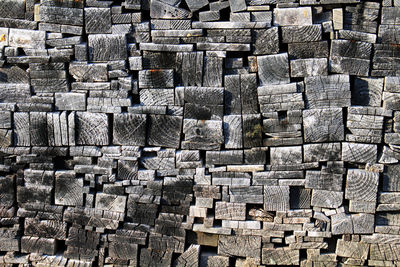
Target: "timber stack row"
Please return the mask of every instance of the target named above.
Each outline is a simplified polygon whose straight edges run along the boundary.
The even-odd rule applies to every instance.
[[[399,266],[400,257],[400,1],[317,0],[1,0],[0,8],[0,266],[208,266],[212,267],[285,265],[316,266]]]

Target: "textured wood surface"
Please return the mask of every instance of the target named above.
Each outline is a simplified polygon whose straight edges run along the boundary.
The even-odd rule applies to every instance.
[[[0,9],[0,266],[276,266],[400,266],[400,174],[400,1],[395,0],[75,0],[2,0]]]

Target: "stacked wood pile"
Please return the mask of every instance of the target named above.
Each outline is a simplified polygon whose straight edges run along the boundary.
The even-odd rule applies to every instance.
[[[320,266],[399,266],[400,260],[400,1],[395,0],[7,0],[1,0],[0,8],[0,266],[254,266],[281,265]]]

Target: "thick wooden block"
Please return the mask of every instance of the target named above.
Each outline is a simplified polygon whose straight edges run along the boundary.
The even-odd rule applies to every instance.
[[[140,266],[159,267],[168,267],[171,265],[172,259],[172,251],[165,251],[155,250],[147,248],[142,248],[140,251]]]
[[[71,171],[59,171],[55,173],[55,205],[76,206],[83,206],[83,178],[75,178],[75,172]]]
[[[111,32],[111,9],[109,8],[95,8],[89,7],[91,8],[86,8],[84,9],[85,17],[85,30],[87,34],[112,33]]]
[[[240,75],[225,75],[224,78],[225,89],[224,92],[224,111],[226,115],[235,115],[239,114],[240,115],[242,111],[241,102],[240,79]]]
[[[289,186],[264,186],[264,209],[268,211],[287,211],[290,207]]]
[[[134,145],[145,146],[146,137],[146,133],[147,117],[145,114],[136,114],[122,113],[120,114],[114,114],[113,127],[113,141],[115,144],[126,145]]]
[[[166,147],[179,148],[180,139],[181,135],[182,127],[182,116],[154,115],[150,115],[149,118],[150,118],[148,132],[148,143],[149,145]]]
[[[201,120],[185,119],[183,125],[184,140],[182,142],[182,149],[190,149],[213,150],[219,150],[221,145],[224,141],[222,121],[214,120]]]
[[[320,41],[322,38],[322,28],[320,24],[314,24],[316,25],[296,26],[290,26],[282,27],[282,42],[285,43],[292,43],[309,42],[313,42]]]
[[[329,109],[316,109],[304,110],[303,113],[304,138],[305,142],[321,142],[326,141],[331,142],[344,140],[344,130],[342,108],[331,108]]]
[[[321,190],[314,189],[312,192],[311,205],[313,206],[327,208],[338,208],[343,202],[343,192],[338,192],[325,190]]]
[[[341,144],[339,143],[322,143],[318,144],[307,144],[303,145],[304,156],[304,162],[328,161],[337,161],[341,160]]]
[[[228,255],[243,257],[260,258],[261,256],[261,237],[253,236],[229,236],[221,235],[218,242],[218,254],[229,256]]]
[[[246,204],[244,203],[238,203],[220,202],[216,202],[215,211],[215,219],[224,220],[240,220],[242,221],[246,219]]]
[[[30,146],[30,124],[29,113],[23,112],[16,112],[12,115],[14,115],[14,142],[16,146]]]
[[[84,62],[71,62],[69,66],[69,71],[70,75],[72,75],[75,80],[79,82],[104,82],[108,81],[108,75],[107,64],[88,64]]]
[[[283,248],[263,248],[262,251],[262,263],[266,265],[298,265],[300,257],[299,250],[294,250]]]
[[[250,148],[260,146],[262,146],[262,125],[261,116],[258,114],[245,114],[243,115],[242,115],[243,137],[243,146],[246,148]]]
[[[139,88],[169,88],[174,87],[174,77],[173,79],[174,71],[172,70],[161,70],[155,69],[153,70],[145,70],[139,71]]]
[[[383,178],[383,190],[392,192],[399,191],[400,185],[400,165],[388,165],[384,173]]]
[[[21,252],[26,253],[38,253],[43,254],[54,255],[56,252],[56,241],[55,239],[39,237],[25,236],[24,235],[21,239]]]
[[[335,56],[346,57],[364,59],[370,59],[371,52],[372,48],[372,44],[367,42],[360,42],[356,41],[356,42],[348,40],[333,40],[331,46],[331,56]]]
[[[203,86],[210,87],[220,87],[222,86],[223,74],[223,58],[212,56],[206,56],[204,57],[203,70]]]
[[[89,59],[93,61],[100,61],[121,60],[125,60],[127,56],[127,50],[126,37],[125,35],[103,34],[89,34],[88,37]]]
[[[54,220],[39,220],[35,218],[26,218],[24,224],[24,234],[31,236],[35,236],[49,238],[54,238],[60,240],[65,240],[67,236],[67,223]]]
[[[309,58],[327,58],[329,55],[329,51],[328,42],[326,41],[318,41],[316,42],[292,43],[288,43],[288,54],[290,59]]]
[[[369,250],[369,244],[359,242],[347,241],[340,239],[337,242],[336,250],[336,254],[341,257],[345,257],[349,258],[360,259],[364,260],[367,259]]]
[[[343,142],[342,145],[342,160],[345,161],[359,163],[375,163],[377,159],[377,145],[369,144],[363,144]]]
[[[95,207],[98,209],[124,213],[125,211],[126,201],[127,197],[126,196],[122,196],[103,193],[97,193],[96,196],[96,200]]]
[[[44,49],[45,47],[46,34],[45,31],[26,30],[24,29],[10,29],[9,32],[9,45],[15,47],[27,48],[38,49]]]
[[[326,173],[318,171],[313,171],[310,170],[306,171],[306,182],[305,187],[308,188],[326,190],[338,191],[342,191],[343,175],[341,174],[330,173]]]
[[[302,163],[302,147],[300,146],[290,146],[286,147],[271,147],[270,152],[270,161],[271,165],[283,165],[288,164],[286,165],[297,164]]]
[[[152,0],[150,4],[150,17],[153,19],[182,19],[191,18],[192,14],[187,10],[180,8],[177,7],[158,0]]]
[[[100,113],[80,112],[76,112],[75,128],[76,134],[76,143],[79,145],[109,145],[109,132],[108,115]]]
[[[307,59],[301,59],[291,60],[290,63],[291,73],[291,77],[304,77],[315,76],[328,75],[328,60],[325,58],[315,58],[309,59],[311,58]]]
[[[52,5],[41,5],[39,9],[40,15],[40,22],[52,23],[57,24],[62,24],[79,26],[83,26],[84,18],[84,13],[82,8],[58,7],[60,6]],[[76,2],[81,2],[80,0]]]
[[[85,110],[86,108],[86,95],[83,93],[55,93],[55,104],[56,110],[71,110],[69,111],[75,110],[79,111],[80,110]]]
[[[253,53],[254,55],[277,54],[279,51],[279,42],[278,27],[273,27],[269,29],[258,29],[253,31],[254,52]]]
[[[113,258],[125,260],[131,260],[135,261],[137,260],[138,248],[138,244],[134,244],[123,242],[111,242],[108,249],[109,253],[109,256]]]
[[[371,202],[375,202],[377,198],[378,185],[379,179],[379,173],[370,172],[365,170],[353,169],[348,169],[347,180],[345,194],[345,199],[364,201]]]
[[[274,25],[279,26],[300,25],[311,25],[312,23],[312,14],[311,7],[299,7],[295,8],[275,8],[274,11]]]
[[[288,56],[287,52],[282,54],[262,56],[257,56],[258,69],[258,73],[260,81],[260,86],[271,84],[285,84],[290,82],[289,75],[289,67]]]
[[[224,123],[224,132],[225,144],[225,148],[232,149],[239,149],[243,147],[242,125],[242,117],[239,115],[228,115],[223,117]]]

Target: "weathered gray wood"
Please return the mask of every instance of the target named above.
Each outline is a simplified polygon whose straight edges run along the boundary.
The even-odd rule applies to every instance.
[[[304,110],[303,113],[304,138],[305,142],[340,141],[344,141],[344,129],[343,120],[342,109],[338,108],[332,108],[328,109],[320,109]]]
[[[182,117],[178,116],[158,115],[149,115],[150,121],[149,120],[148,137],[148,144],[151,145],[177,148],[179,147],[180,137],[182,129]]]
[[[47,120],[46,113],[44,112],[31,112],[29,115],[29,122],[31,141],[31,145],[38,146],[45,146],[48,144],[47,129]]]
[[[351,215],[344,213],[340,213],[332,215],[331,222],[332,220],[332,234],[352,234],[353,232],[353,223],[351,219]]]
[[[368,76],[369,70],[369,65],[370,61],[365,59],[351,58],[336,56],[331,56],[330,61],[330,70],[335,73],[340,73],[352,75],[364,76]]]
[[[363,59],[369,59],[371,54],[372,45],[371,43],[354,41],[346,40],[334,40],[332,41],[331,50],[331,55],[334,56],[347,57]]]
[[[261,86],[269,84],[282,84],[289,83],[289,71],[288,56],[287,52],[282,54],[263,56],[257,56],[258,68],[258,72]]]
[[[109,8],[96,8],[90,7],[84,9],[85,17],[85,30],[87,34],[112,33],[111,32],[111,9]]]
[[[86,95],[82,93],[55,93],[55,104],[56,110],[85,110],[86,108]]]
[[[309,42],[313,42],[320,41],[322,38],[322,29],[320,24],[314,24],[316,25],[296,26],[290,26],[282,27],[282,42],[285,43],[290,43]]]
[[[337,161],[341,159],[341,147],[340,143],[321,143],[319,144],[306,144],[303,146],[304,154],[304,160],[305,162],[326,161]]]
[[[192,244],[189,248],[176,259],[174,263],[174,266],[181,267],[197,267],[199,266],[200,254],[200,245],[196,245]]]
[[[321,172],[317,171],[312,171],[308,170],[306,173],[306,182],[305,187],[308,188],[326,190],[338,191],[342,191],[342,184],[343,178],[342,174],[326,173]]]
[[[83,179],[75,177],[75,172],[71,171],[60,171],[55,173],[55,205],[78,206],[83,206]]]
[[[256,74],[247,74],[243,75],[240,75],[240,90],[241,100],[242,114],[253,114],[258,113],[257,89],[257,78]]]
[[[192,14],[188,11],[184,9],[173,6],[158,0],[152,0],[150,3],[150,15],[152,19],[182,19],[191,18]]]
[[[363,259],[363,260],[367,259],[368,254],[369,250],[369,244],[362,243],[342,240],[338,240],[337,243],[336,249],[336,253],[338,256],[359,259]]]
[[[223,150],[221,151],[207,151],[206,154],[206,165],[211,165],[209,166],[216,165],[239,164],[243,163],[243,152],[240,150]]]
[[[120,113],[122,114],[115,114],[113,122],[113,141],[115,144],[126,145],[139,145],[144,146],[146,139],[146,125],[147,119],[146,115],[138,114]]]
[[[30,132],[29,113],[23,112],[15,112],[13,117],[14,121],[14,144],[17,146],[30,146]]]
[[[263,29],[271,26],[269,22],[231,22],[227,21],[211,22],[199,22],[196,21],[192,22],[192,28],[195,29],[239,29],[243,28],[254,29]]]
[[[379,178],[379,173],[369,172],[364,170],[352,169],[348,169],[347,180],[345,194],[346,199],[363,201],[370,202],[376,202]]]
[[[20,29],[10,29],[9,32],[9,44],[10,46],[26,48],[43,49],[45,48],[45,32],[43,31],[39,31]]]
[[[343,200],[343,192],[337,192],[325,190],[318,190],[314,189],[312,192],[311,204],[312,206],[330,208],[337,208],[342,204]]]
[[[228,115],[234,115],[241,114],[242,110],[241,103],[242,103],[241,99],[240,82],[240,76],[238,75],[225,75],[224,78],[225,89],[224,92],[224,100],[225,114]]]
[[[120,60],[124,60],[127,56],[126,37],[125,35],[103,34],[89,34],[88,37],[89,59],[93,61],[101,61]]]
[[[292,146],[290,147],[271,147],[270,152],[270,161],[271,165],[278,165],[293,164],[297,164],[302,162],[302,147],[300,146]]]
[[[352,214],[352,218],[354,234],[372,234],[374,231],[375,216],[372,214],[361,213],[357,214]]]
[[[289,186],[264,186],[264,209],[268,211],[285,211],[289,209]]]
[[[109,132],[108,118],[106,114],[97,113],[81,112],[77,112],[76,115],[75,127],[76,133],[76,143],[80,145],[107,145],[109,142],[109,135],[108,130]]]
[[[65,222],[61,222],[54,220],[39,220],[32,218],[26,218],[24,224],[24,234],[31,236],[36,236],[48,238],[55,238],[61,240],[65,240],[67,235],[67,225]]]
[[[298,265],[300,257],[299,250],[294,250],[282,248],[263,248],[262,251],[262,263],[268,265]]]
[[[163,251],[150,249],[146,248],[142,248],[140,252],[140,265],[142,266],[157,267],[167,267],[171,265],[172,257],[172,251]]]
[[[43,254],[54,255],[56,252],[56,241],[55,239],[39,237],[25,236],[24,235],[21,239],[21,252],[26,253],[39,253]]]
[[[328,75],[328,60],[325,58],[314,58],[312,59],[301,59],[291,60],[290,63],[291,73],[291,77],[304,77],[313,76]]]
[[[199,20],[202,21],[218,21],[220,18],[220,12],[218,11],[202,11],[204,12],[199,12]]]
[[[5,0],[2,4],[0,11],[2,15],[3,18],[7,18],[24,19],[25,17],[25,1],[21,0]]]
[[[145,70],[139,71],[139,88],[169,88],[173,87],[174,83],[173,74],[173,70],[161,70],[156,69],[152,70]]]
[[[71,62],[69,66],[69,71],[70,75],[72,75],[75,80],[79,82],[104,82],[108,80],[107,64],[88,64],[84,62]]]
[[[262,144],[262,127],[261,116],[258,114],[244,114],[243,116],[242,114],[243,128],[243,145],[245,148],[249,148],[259,146],[263,145]]]
[[[98,193],[97,195],[96,193],[96,201],[95,206],[97,209],[114,211],[115,212],[123,212],[125,211],[126,201],[127,196],[121,196],[102,193]]]
[[[183,125],[184,140],[182,142],[182,148],[187,149],[194,149],[215,150],[219,149],[220,145],[224,143],[223,130],[222,125],[222,121],[214,120],[205,120],[207,121],[189,119],[185,119]]]
[[[118,243],[120,242],[111,242],[109,248],[109,255],[114,258],[119,259],[131,260],[135,261],[137,260],[138,248],[138,244],[132,244],[124,242]]]
[[[317,42],[293,43],[289,43],[288,46],[288,52],[289,58],[293,59],[306,58],[325,58],[329,56],[329,52],[328,43],[327,41],[319,41]]]
[[[389,165],[384,173],[383,180],[383,190],[386,191],[398,191],[398,188],[400,188],[399,177],[400,171],[399,173],[400,168],[399,165]]]
[[[274,25],[280,26],[297,25],[311,25],[312,23],[312,16],[311,7],[301,7],[297,8],[275,8],[274,11]]]
[[[249,257],[254,258],[261,258],[261,237],[253,236],[229,236],[221,235],[218,242],[218,254],[229,256]]]
[[[27,72],[23,69],[17,66],[13,66],[9,67],[4,67],[0,69],[0,83],[9,83],[24,84],[28,84],[29,82],[29,76]],[[8,35],[8,31],[4,33]]]
[[[245,220],[246,218],[246,204],[244,203],[238,203],[220,202],[216,202],[215,209],[215,219],[230,220]]]
[[[228,115],[223,117],[224,125],[225,148],[230,149],[239,149],[243,147],[242,125],[242,117],[239,115]]]
[[[353,143],[343,142],[342,145],[342,160],[345,161],[359,163],[375,163],[377,159],[377,146],[372,144],[363,144]]]
[[[40,21],[50,23],[63,24],[81,26],[83,25],[84,17],[84,13],[82,8],[75,8],[63,7],[53,6],[41,5],[39,11],[40,9]]]
[[[209,56],[205,56],[204,58],[203,81],[203,86],[210,87],[220,87],[222,86],[223,74],[223,59],[218,57]]]
[[[141,105],[150,106],[163,106],[170,105],[170,106],[174,105],[174,90],[172,89],[143,89],[139,91],[140,99],[140,103]]]

